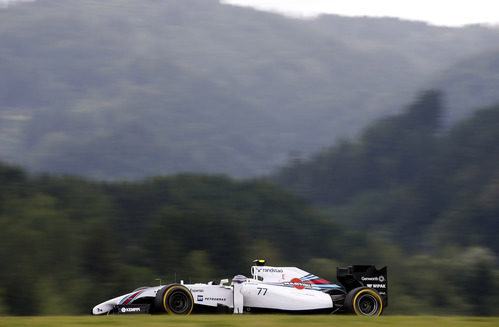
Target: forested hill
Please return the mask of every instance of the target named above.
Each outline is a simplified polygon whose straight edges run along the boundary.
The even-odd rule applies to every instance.
[[[444,120],[446,125],[452,124],[456,121],[467,117],[470,112],[470,108],[481,108],[492,105],[498,101],[499,79],[499,51],[495,50],[482,53],[465,59],[456,63],[437,76],[431,84],[433,88],[445,90],[445,107],[450,108],[449,113],[444,114]]]
[[[416,256],[409,255],[392,243],[373,237],[372,233],[349,230],[313,208],[301,198],[264,181],[235,181],[220,176],[186,175],[153,178],[133,183],[99,183],[68,177],[28,177],[24,170],[0,164],[0,302],[0,315],[69,314],[86,314],[96,304],[144,285],[156,285],[156,277],[167,284],[182,279],[187,282],[206,282],[248,273],[253,258],[266,258],[270,264],[298,266],[329,280],[335,280],[336,266],[356,264],[388,265],[391,302],[387,312],[402,314],[429,313],[490,315],[499,313],[496,303],[499,296],[497,257],[486,247],[444,247],[445,251],[430,256],[420,248]],[[498,204],[485,196],[488,213]],[[448,232],[447,226],[437,232]]]
[[[30,178],[19,168],[0,165],[0,292],[0,314],[54,314],[87,313],[95,304],[142,285],[155,284],[155,278],[160,278],[166,283],[182,280],[196,282],[231,277],[239,273],[248,274],[253,259],[265,257],[273,264],[303,265],[334,278],[336,264],[340,262],[388,262],[385,253],[392,251],[391,246],[361,233],[347,231],[338,224],[325,218],[299,198],[264,181],[236,182],[224,177],[196,175],[183,175],[153,178],[141,182],[105,184],[67,177],[49,177]]]
[[[445,28],[391,19],[346,18],[335,16],[326,16],[313,20],[299,20],[218,3],[214,0],[131,1],[39,0],[0,9],[0,158],[23,165],[33,171],[80,174],[100,179],[139,178],[150,175],[190,172],[226,173],[235,176],[254,176],[268,172],[286,161],[291,153],[300,153],[305,156],[333,143],[337,138],[353,135],[372,120],[397,111],[407,98],[439,72],[459,61],[492,49],[499,43],[499,30],[483,27]]]
[[[365,129],[358,139],[342,143],[318,154],[310,160],[298,161],[280,171],[274,178],[280,185],[290,188],[328,210],[335,217],[353,227],[391,239],[410,251],[416,252],[422,249],[438,251],[448,244],[485,246],[499,253],[499,240],[496,233],[499,227],[499,143],[499,105],[483,109],[444,132],[440,127],[443,110],[440,93],[432,91],[423,94],[402,113],[379,121]]]

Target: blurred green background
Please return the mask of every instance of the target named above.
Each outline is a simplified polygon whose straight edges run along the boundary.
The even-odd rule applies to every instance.
[[[297,266],[332,281],[338,265],[365,264],[389,266],[389,314],[499,315],[499,221],[499,56],[494,45],[499,41],[498,28],[479,26],[445,28],[387,18],[374,19],[327,16],[311,20],[299,20],[220,4],[216,1],[70,1],[40,0],[0,9],[0,262],[0,315],[50,315],[87,314],[94,305],[140,286],[177,281],[199,282],[247,274],[253,258],[266,258],[269,264]]]
[[[224,176],[185,174],[151,178],[136,182],[98,182],[75,177],[29,176],[20,168],[2,165],[0,171],[0,295],[2,312],[6,314],[51,314],[86,313],[92,305],[139,286],[155,284],[155,277],[167,282],[183,279],[187,282],[206,281],[248,272],[252,258],[266,258],[270,264],[299,266],[327,279],[334,279],[336,265],[355,264],[389,265],[390,313],[421,313],[497,315],[498,287],[497,251],[498,171],[499,107],[482,110],[444,135],[436,135],[432,122],[438,108],[438,93],[428,92],[404,114],[381,121],[368,128],[359,140],[341,144],[306,162],[298,161],[266,179],[236,180]]]

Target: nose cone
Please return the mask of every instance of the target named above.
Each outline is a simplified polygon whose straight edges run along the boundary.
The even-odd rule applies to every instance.
[[[100,315],[109,313],[110,310],[111,312],[112,307],[108,305],[104,304],[102,304],[95,306],[92,310],[92,314],[95,315]]]
[[[101,310],[99,306],[96,306],[92,309],[92,313],[93,315],[97,315],[101,314],[102,308]]]

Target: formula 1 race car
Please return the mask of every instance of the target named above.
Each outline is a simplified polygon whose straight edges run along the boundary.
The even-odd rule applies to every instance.
[[[357,265],[337,268],[337,278],[342,286],[333,283],[295,267],[278,267],[266,266],[264,260],[255,260],[255,265],[251,267],[252,278],[237,274],[228,285],[228,279],[217,282],[189,284],[177,283],[164,286],[148,287],[141,287],[129,293],[96,305],[91,312],[95,315],[109,314],[156,313],[182,314],[220,312],[237,314],[263,312],[316,313],[350,313],[366,316],[379,316],[388,305],[387,282],[387,266],[379,270],[370,265]]]

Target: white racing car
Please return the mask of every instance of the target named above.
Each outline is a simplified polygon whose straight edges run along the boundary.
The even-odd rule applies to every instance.
[[[228,279],[217,282],[187,284],[183,283],[152,287],[141,287],[129,293],[109,300],[95,306],[91,312],[95,315],[112,314],[157,313],[182,314],[220,312],[237,314],[259,312],[322,313],[350,313],[367,316],[379,316],[388,305],[387,286],[387,268],[378,269],[369,265],[359,265],[342,268],[337,267],[337,278],[342,286],[333,283],[295,267],[278,267],[266,266],[264,260],[255,260],[255,265],[251,267],[251,279],[241,275],[236,275],[228,285]]]

